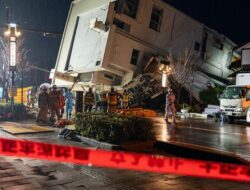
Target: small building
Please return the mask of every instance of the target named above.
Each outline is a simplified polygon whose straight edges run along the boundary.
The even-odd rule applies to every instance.
[[[222,85],[225,84],[225,78],[233,72],[228,69],[232,56],[232,50],[236,45],[229,39],[183,13],[175,8],[160,0],[93,0],[89,1],[83,0],[76,0],[72,2],[60,47],[55,68],[55,72],[66,73],[72,76],[77,76],[77,82],[76,86],[87,86],[91,85],[100,86],[110,86],[112,85],[123,86],[130,82],[136,75],[137,70],[143,65],[146,65],[153,56],[161,57],[165,58],[170,53],[177,56],[188,48],[192,50],[199,58],[200,70],[194,75],[192,91],[197,92],[195,96],[198,97],[198,92],[206,87],[208,81]],[[68,82],[59,78],[54,75],[52,82],[60,86],[71,86],[74,81]]]

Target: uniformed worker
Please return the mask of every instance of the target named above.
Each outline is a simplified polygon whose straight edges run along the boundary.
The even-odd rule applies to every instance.
[[[176,116],[175,101],[175,96],[172,89],[170,88],[169,87],[168,93],[167,97],[166,95],[167,106],[165,118],[167,122],[168,123],[169,123],[168,118],[170,114],[171,113],[173,121],[173,124],[176,124]]]
[[[39,110],[37,118],[37,121],[38,125],[46,125],[47,123],[47,117],[49,105],[49,96],[47,90],[47,88],[42,88],[41,91],[38,96],[38,104]]]
[[[101,98],[100,102],[101,100],[101,112],[107,113],[105,112],[107,112],[108,104],[107,97],[107,93],[103,92],[101,95],[100,99]]]
[[[67,116],[66,117],[67,119],[71,119],[73,109],[74,101],[74,97],[72,91],[71,93],[71,89],[70,88],[66,94],[65,93],[66,105],[66,112]]]
[[[126,89],[125,89],[122,95],[122,108],[124,109],[128,109],[129,107],[129,94]]]
[[[53,85],[51,90],[49,94],[49,105],[51,117],[50,115],[50,122],[53,122],[51,123],[52,125],[55,121],[55,115],[56,115],[58,120],[61,119],[60,108],[60,96],[58,91],[57,90],[57,86],[55,85]]]
[[[111,87],[111,91],[109,92],[107,96],[108,104],[108,113],[115,113],[117,109],[117,105],[118,101],[117,102],[118,98],[118,94],[115,90],[114,87]]]
[[[95,104],[95,97],[93,91],[92,93],[92,88],[89,88],[89,89],[88,93],[87,91],[84,97],[84,111],[87,112],[91,112],[94,104]]]

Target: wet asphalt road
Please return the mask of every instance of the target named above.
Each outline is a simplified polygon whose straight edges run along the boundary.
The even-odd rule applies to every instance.
[[[153,119],[155,124],[154,130],[157,140],[170,143],[177,144],[189,147],[194,147],[199,149],[221,151],[219,152],[233,154],[242,158],[246,160],[250,161],[250,127],[245,123],[239,120],[238,123],[232,124],[220,122],[216,122],[212,119],[208,120],[196,120],[192,119],[180,120],[178,121],[177,125],[167,124],[163,118],[158,117]]]

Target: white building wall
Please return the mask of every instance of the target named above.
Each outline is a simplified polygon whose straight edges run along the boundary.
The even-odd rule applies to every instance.
[[[106,4],[92,10],[79,15],[79,22],[72,51],[71,58],[69,64],[69,69],[70,68],[79,72],[85,72],[89,71],[96,70],[101,67],[109,33],[110,32],[106,31],[98,32],[90,29],[90,21],[96,18],[104,23],[106,22],[108,12],[109,4]],[[98,60],[101,64],[97,65],[96,64]]]
[[[70,61],[71,69],[76,72],[81,73],[93,71],[104,70],[123,77],[125,83],[132,79],[133,73],[136,69],[136,66],[130,64],[132,50],[136,49],[140,51],[138,63],[142,60],[144,54],[154,53],[165,57],[167,53],[171,53],[177,56],[183,53],[186,48],[192,49],[198,54],[201,53],[202,43],[204,31],[207,28],[202,24],[179,11],[160,0],[140,0],[137,15],[135,19],[123,14],[119,14],[114,11],[114,3],[110,4],[111,0],[79,0],[72,4],[72,11],[70,12],[68,21],[65,30],[57,60],[56,70],[60,71],[64,71],[69,51],[77,16],[80,16],[79,24],[73,47]],[[226,68],[228,61],[228,56],[233,46],[225,40],[224,50],[218,50],[213,47],[214,40],[214,36],[219,36],[216,32],[208,31],[209,34],[206,46],[206,52],[207,58],[204,65],[202,59],[200,61],[206,71],[210,72],[218,76],[226,77],[229,71]],[[163,9],[163,15],[160,32],[152,30],[149,26],[153,4]],[[89,29],[89,21],[93,18],[97,18],[105,23],[107,21],[110,25],[110,31],[98,33]],[[128,32],[116,27],[113,23],[114,18],[118,19],[130,25],[130,31]],[[98,84],[103,75],[94,73],[93,82],[98,81]],[[195,51],[194,48],[196,42],[200,44],[200,51]],[[100,65],[96,67],[96,61],[101,61]]]
[[[205,64],[203,64],[203,69],[207,72],[223,78],[226,78],[231,72],[228,68],[229,64],[231,63],[232,53],[232,49],[233,49],[235,45],[230,41],[222,35],[214,31],[206,29],[203,30],[208,34],[208,37],[206,47],[206,51],[205,56],[203,60]],[[222,49],[218,48],[218,40],[223,45]]]

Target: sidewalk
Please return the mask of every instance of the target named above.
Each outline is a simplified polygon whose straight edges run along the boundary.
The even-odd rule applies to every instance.
[[[155,173],[149,173],[101,168],[82,166],[70,164],[57,163],[37,160],[33,159],[13,158],[6,157],[4,158],[0,158],[0,189],[8,190],[37,189],[55,190],[74,189],[115,190],[184,190],[250,190],[250,187],[248,183],[225,181],[190,177],[173,175],[166,175]],[[0,137],[11,138],[18,138],[36,140],[51,143],[70,144],[84,146],[86,145],[60,139],[56,137],[57,132],[45,134],[19,135],[14,137],[1,131],[0,133]]]

